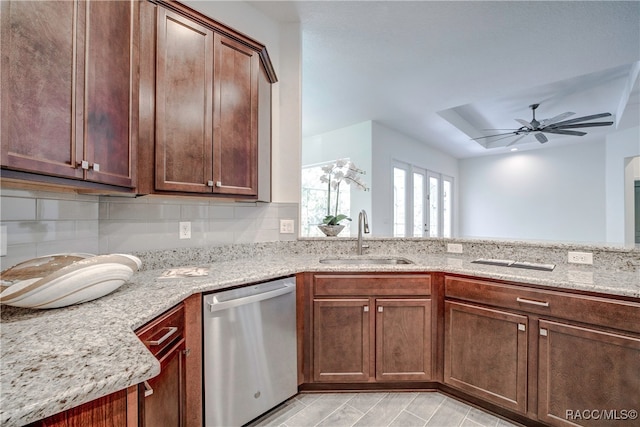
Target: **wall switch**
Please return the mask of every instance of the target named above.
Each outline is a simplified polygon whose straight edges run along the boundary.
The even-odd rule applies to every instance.
[[[0,256],[6,256],[7,254],[7,226],[1,226],[0,229]]]
[[[576,252],[568,251],[568,262],[578,264],[593,264],[593,252]]]
[[[451,253],[455,253],[459,254],[463,253],[463,248],[462,244],[456,243],[448,243],[447,246],[447,252]]]
[[[179,225],[179,238],[182,239],[190,239],[191,237],[191,222],[180,222]]]
[[[280,219],[280,233],[285,234],[293,234],[294,232],[295,223],[293,219]]]

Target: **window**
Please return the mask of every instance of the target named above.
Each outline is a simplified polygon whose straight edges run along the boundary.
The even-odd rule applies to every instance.
[[[394,223],[393,227],[394,237],[405,237],[406,233],[406,217],[407,195],[406,171],[402,168],[394,167],[393,172],[393,182],[394,188],[393,197]]]
[[[394,196],[393,207],[394,220],[393,237],[403,237],[407,236],[418,237],[453,237],[453,178],[434,172],[425,170],[409,164],[395,162],[393,170]]]
[[[320,177],[326,173],[322,169],[322,167],[336,162],[332,161],[302,168],[301,175],[301,227],[300,234],[304,237],[319,237],[324,235],[317,227],[327,215],[327,202],[328,192],[326,183],[321,182]],[[340,212],[345,214],[351,216],[350,209],[350,194],[349,187],[345,186],[339,194],[339,200]],[[341,223],[345,226],[344,235],[350,235],[350,221],[346,221]],[[335,192],[332,192],[332,206],[335,206]]]

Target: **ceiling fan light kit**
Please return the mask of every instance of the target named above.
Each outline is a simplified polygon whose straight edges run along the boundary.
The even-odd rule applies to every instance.
[[[493,130],[510,130],[507,132],[473,138],[471,140],[478,140],[488,138],[498,138],[491,142],[516,136],[518,137],[505,146],[510,147],[529,134],[533,134],[538,142],[545,143],[549,140],[543,133],[576,136],[583,136],[587,134],[586,132],[569,129],[605,126],[613,125],[613,121],[591,122],[591,120],[612,116],[608,112],[585,116],[568,120],[564,120],[576,113],[572,112],[566,112],[551,118],[538,121],[535,116],[536,109],[541,105],[536,103],[529,106],[532,111],[532,120],[529,122],[523,119],[514,119],[523,126],[516,129],[490,129]]]

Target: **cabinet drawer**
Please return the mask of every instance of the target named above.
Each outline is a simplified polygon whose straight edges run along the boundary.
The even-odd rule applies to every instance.
[[[410,274],[391,274],[387,275],[375,274],[319,274],[314,276],[314,295],[319,296],[385,296],[402,295],[406,296],[425,295],[431,295],[431,277],[427,274],[420,275]]]
[[[453,277],[447,276],[445,280],[445,297],[500,307],[514,309],[532,313],[623,330],[640,333],[640,302],[619,300],[603,297],[572,294],[568,292],[536,289],[523,286],[501,284],[489,281]]]
[[[163,353],[169,350],[171,345],[180,339],[184,338],[185,321],[184,308],[183,304],[180,304],[136,331],[139,338],[152,353],[155,356],[160,359]]]

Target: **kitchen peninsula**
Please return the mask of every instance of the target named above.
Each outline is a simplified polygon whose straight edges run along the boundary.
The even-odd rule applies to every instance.
[[[304,274],[319,275],[327,273],[354,274],[427,274],[431,276],[431,299],[443,302],[449,281],[452,291],[461,286],[470,288],[481,282],[485,285],[495,284],[510,290],[525,284],[528,292],[555,294],[565,293],[577,301],[576,309],[591,301],[611,303],[625,309],[617,314],[631,313],[631,318],[608,319],[603,330],[630,340],[634,354],[638,355],[640,304],[640,250],[590,248],[594,253],[594,266],[569,265],[564,259],[568,245],[501,244],[481,241],[461,241],[465,248],[465,254],[445,253],[446,239],[371,239],[369,252],[360,258],[353,255],[354,239],[311,240],[137,253],[143,261],[143,268],[129,282],[113,293],[94,301],[55,310],[31,310],[2,306],[1,367],[2,405],[0,419],[4,426],[18,426],[43,418],[148,380],[159,373],[159,365],[133,331],[192,295],[224,289],[297,274],[299,289],[305,290]],[[552,272],[475,264],[478,253],[495,258],[517,257],[522,260],[557,264]],[[330,257],[362,259],[401,256],[413,262],[405,265],[323,264],[318,260]],[[209,276],[195,278],[157,279],[168,267],[209,266]],[[444,326],[441,318],[435,328],[434,353],[437,366],[443,358]],[[433,384],[447,383],[441,363],[432,377]],[[551,315],[552,323],[556,318],[573,314],[565,313]],[[308,377],[298,379],[312,388]],[[530,409],[519,412],[524,416],[531,416]],[[520,316],[527,307],[514,309]],[[630,387],[640,387],[638,378]],[[577,325],[583,325],[584,319],[580,317]]]

